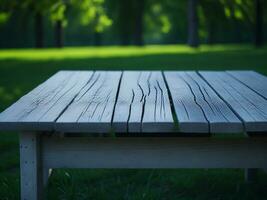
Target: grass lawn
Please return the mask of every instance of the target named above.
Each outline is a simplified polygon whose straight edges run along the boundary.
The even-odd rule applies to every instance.
[[[32,49],[0,50],[0,112],[22,95],[29,91],[60,69],[87,70],[153,70],[222,70],[226,69],[255,70],[267,75],[267,48],[256,49],[246,45],[227,45],[203,46],[196,50],[183,46],[148,46],[143,48],[135,47],[105,47],[93,48],[81,47],[73,48],[36,50]],[[218,169],[152,170],[117,170],[56,170],[49,182],[47,189],[48,199],[169,199],[181,199],[185,200],[196,199],[267,199],[267,175],[261,172],[257,183],[246,185],[243,180],[243,169]],[[19,171],[18,138],[17,133],[1,133],[0,142],[0,200],[13,199],[19,199]]]

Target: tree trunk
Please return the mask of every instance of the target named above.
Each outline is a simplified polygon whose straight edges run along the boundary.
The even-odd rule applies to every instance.
[[[131,41],[130,37],[131,39],[129,32],[125,31],[122,31],[121,34],[121,45],[125,46],[130,45]]]
[[[215,30],[214,26],[215,28],[214,24],[210,23],[209,22],[208,28],[207,43],[207,44],[212,45],[215,43]]]
[[[44,40],[44,36],[43,23],[43,17],[41,13],[39,12],[38,11],[35,15],[35,47],[38,48],[43,48],[44,44],[43,45]]]
[[[240,23],[237,19],[233,19],[234,31],[234,42],[238,43],[242,43],[241,30]]]
[[[198,0],[188,0],[188,45],[192,47],[198,47],[199,43],[198,32],[198,21],[197,8]]]
[[[254,0],[255,8],[255,28],[254,43],[256,47],[262,46],[263,44],[263,11],[262,0]]]
[[[126,46],[126,45],[130,45],[131,41],[131,36],[132,32],[131,28],[132,16],[132,0],[120,0],[119,3],[119,18],[118,16],[119,22],[119,30],[121,42],[121,45]]]
[[[63,23],[62,25],[63,21],[61,20],[56,20],[55,25],[55,47],[60,48],[62,48],[64,44],[63,37]]]
[[[145,0],[138,0],[134,2],[136,3],[135,7],[135,22],[134,39],[134,44],[139,46],[143,46],[144,45],[143,36],[143,20],[144,12]]]
[[[98,32],[94,32],[94,46],[101,46],[102,44],[102,34]]]

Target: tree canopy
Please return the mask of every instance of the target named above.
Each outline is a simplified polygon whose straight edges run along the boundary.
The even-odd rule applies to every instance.
[[[69,45],[112,44],[120,44],[127,45],[131,44],[140,45],[147,43],[186,43],[189,39],[197,42],[192,46],[196,46],[200,43],[209,43],[207,44],[230,42],[251,42],[256,40],[262,43],[267,36],[263,31],[267,23],[267,13],[262,11],[267,7],[267,1],[259,0],[181,0],[177,1],[173,0],[94,0],[34,0],[0,0],[0,38],[6,38],[13,37],[17,34],[21,34],[19,39],[30,40],[30,34],[41,47],[44,40],[47,46],[53,46],[53,42],[51,32],[55,33],[57,46],[63,46],[63,34],[65,37],[65,44]],[[16,44],[16,37],[13,43],[9,45],[5,41],[1,46],[6,47],[11,46]],[[255,38],[262,38],[260,41]],[[26,26],[21,24],[29,24]],[[11,35],[10,32],[15,31]]]

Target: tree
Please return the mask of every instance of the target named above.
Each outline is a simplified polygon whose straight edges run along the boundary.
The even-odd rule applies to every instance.
[[[37,11],[37,13],[36,11],[34,15],[35,31],[35,47],[38,48],[43,48],[44,46],[44,37],[43,20],[43,16],[42,12]]]
[[[96,45],[100,45],[101,43],[101,39],[102,39],[101,35],[104,31],[105,30],[112,25],[112,21],[106,13],[106,11],[104,7],[105,0],[72,0],[71,2],[74,7],[75,5],[78,10],[79,8],[80,14],[80,21],[81,25],[90,27],[94,35],[95,42],[93,43]]]
[[[34,29],[35,43],[35,47],[38,48],[43,48],[44,44],[44,27],[43,29],[44,23],[44,16],[49,10],[51,6],[54,1],[39,0],[38,1],[34,0],[21,0],[20,2],[16,1],[9,1],[12,2],[17,2],[17,4],[12,3],[15,5],[16,5],[16,9],[19,10],[21,10],[27,13],[31,13],[33,15],[34,19]]]
[[[64,14],[66,6],[63,0],[49,0],[51,1],[43,0],[23,0],[19,1],[13,0],[1,0],[1,11],[4,6],[9,17],[15,11],[19,10],[25,13],[28,13],[32,15],[34,19],[34,29],[35,47],[38,48],[43,48],[44,46],[44,19],[45,15],[50,14],[52,20],[55,25],[55,34],[56,46],[61,47],[63,44],[62,33],[62,28],[64,21]]]
[[[54,30],[55,46],[56,47],[60,48],[63,47],[64,43],[64,35],[63,26],[65,26],[67,22],[65,16],[65,14],[67,6],[65,2],[61,0],[55,0],[50,9],[50,19],[51,19],[54,26]]]
[[[159,0],[146,0],[144,19],[145,24],[144,37],[148,36],[147,37],[148,42],[159,42],[159,39],[160,40],[164,41],[166,36],[171,32],[172,26],[170,19],[171,13],[172,10],[170,8],[174,9],[175,17],[177,20],[177,14],[176,16],[177,11],[175,6],[177,2],[171,3],[169,3],[173,1],[171,0],[166,0],[163,5],[163,3]],[[168,37],[167,40],[169,39]]]
[[[147,10],[146,3],[147,0],[110,0],[109,2],[108,0],[108,5],[109,9],[113,11],[112,13],[112,17],[114,21],[114,25],[115,33],[116,31],[118,36],[119,34],[119,39],[121,43],[121,45],[128,45],[132,44],[140,46],[144,45],[144,14],[145,16]]]
[[[113,5],[109,6],[115,11],[113,16],[114,20],[114,23],[118,32],[119,37],[120,35],[120,39],[121,45],[127,46],[125,45],[130,45],[132,41],[132,35],[134,31],[133,25],[134,21],[134,14],[133,5],[134,1],[132,0],[126,0],[128,1],[122,0],[113,0]]]
[[[254,42],[255,46],[262,46],[263,44],[263,4],[262,0],[254,0],[255,12],[255,31]]]
[[[143,34],[144,31],[143,30],[144,13],[145,5],[145,0],[136,0],[134,1],[135,5],[135,20],[134,28],[135,26],[134,33],[134,44],[140,46],[144,45]]]
[[[38,48],[43,48],[44,46],[44,27],[43,29],[44,23],[43,24],[44,19],[44,15],[49,9],[51,5],[51,2],[49,1],[43,0],[39,0],[38,2],[34,0],[22,0],[19,5],[21,9],[22,9],[26,12],[30,12],[33,14],[34,18],[34,23],[35,29],[34,33],[35,37],[35,47]]]
[[[197,12],[198,0],[188,0],[188,45],[192,47],[198,47],[199,43],[198,30],[198,17]]]
[[[233,0],[235,1],[227,0],[221,0],[221,1],[225,8],[225,13],[226,17],[231,18],[235,21],[235,22],[240,21],[247,25],[253,34],[252,35],[255,46],[261,46],[263,43],[263,6],[266,1],[260,0]],[[238,32],[236,36],[240,37],[240,32]],[[235,28],[237,27],[235,24]]]
[[[5,24],[7,22],[10,17],[12,12],[15,8],[14,8],[15,6],[11,4],[10,5],[7,1],[3,2],[0,0],[0,25]]]
[[[204,16],[204,19],[201,19],[205,22],[200,22],[200,24],[204,23],[204,27],[199,27],[205,30],[201,30],[204,31],[205,33],[206,38],[206,42],[209,44],[213,44],[215,43],[217,38],[216,38],[219,27],[226,24],[222,22],[225,22],[226,20],[224,13],[224,8],[222,4],[218,1],[210,0],[199,0],[199,4],[201,8],[201,10]]]

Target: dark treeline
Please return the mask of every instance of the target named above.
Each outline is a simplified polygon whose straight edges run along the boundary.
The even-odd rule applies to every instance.
[[[192,47],[196,47],[202,43],[210,44],[219,43],[253,43],[257,46],[262,46],[267,35],[264,31],[267,23],[267,15],[264,11],[267,6],[267,1],[261,0],[166,0],[70,0],[23,0],[19,1],[15,0],[0,0],[0,48],[19,47],[58,47],[78,45],[136,45],[141,46],[145,44],[173,44],[186,43]]]

